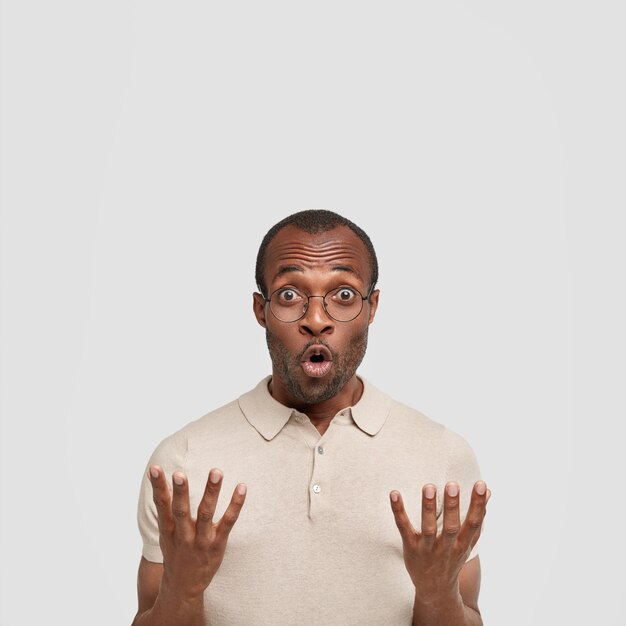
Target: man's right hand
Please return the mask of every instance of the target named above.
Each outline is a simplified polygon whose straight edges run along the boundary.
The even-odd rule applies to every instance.
[[[192,518],[190,511],[189,489],[187,477],[181,472],[174,472],[172,492],[168,486],[164,471],[159,466],[151,465],[148,472],[153,491],[153,498],[157,511],[161,550],[163,554],[163,575],[162,584],[166,586],[167,591],[183,602],[194,602],[200,600],[222,562],[229,534],[235,523],[245,500],[246,485],[240,482],[234,490],[230,503],[219,522],[212,523],[222,482],[223,474],[219,469],[214,468],[210,470],[204,493],[197,510],[197,519]]]

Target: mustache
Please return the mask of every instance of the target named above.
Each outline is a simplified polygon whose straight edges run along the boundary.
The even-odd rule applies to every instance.
[[[306,352],[313,346],[323,346],[328,349],[334,359],[335,355],[334,351],[327,342],[318,340],[312,340],[306,345],[298,357],[300,361]]]

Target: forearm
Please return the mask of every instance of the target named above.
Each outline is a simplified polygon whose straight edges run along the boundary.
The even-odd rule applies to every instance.
[[[204,603],[202,597],[194,600],[184,601],[161,586],[161,588],[154,604],[151,608],[143,612],[137,614],[131,626],[204,626]]]
[[[413,618],[413,626],[483,626],[483,622],[479,612],[465,605],[460,595],[447,599],[441,599],[435,602],[427,603],[422,601],[416,596],[414,605]]]

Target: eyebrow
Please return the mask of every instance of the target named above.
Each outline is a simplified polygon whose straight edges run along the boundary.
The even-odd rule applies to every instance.
[[[287,265],[279,268],[276,274],[273,279],[273,281],[287,273],[296,272],[305,272],[304,268],[298,265]],[[336,271],[352,273],[358,278],[362,280],[360,273],[352,266],[348,265],[336,265],[331,268],[331,271]]]
[[[362,278],[360,274],[353,266],[347,265],[336,265],[338,266],[334,266],[330,269],[333,271],[341,271],[351,273],[355,275],[358,278],[362,280]]]
[[[294,272],[302,272],[305,270],[301,266],[293,265],[288,265],[280,267],[275,275],[272,280],[275,280],[283,275],[287,273]]]

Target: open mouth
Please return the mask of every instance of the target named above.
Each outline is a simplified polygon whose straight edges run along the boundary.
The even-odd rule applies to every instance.
[[[315,377],[321,377],[328,373],[332,366],[333,359],[330,350],[325,346],[318,344],[310,347],[304,353],[301,361],[301,365],[304,371],[308,376]]]

